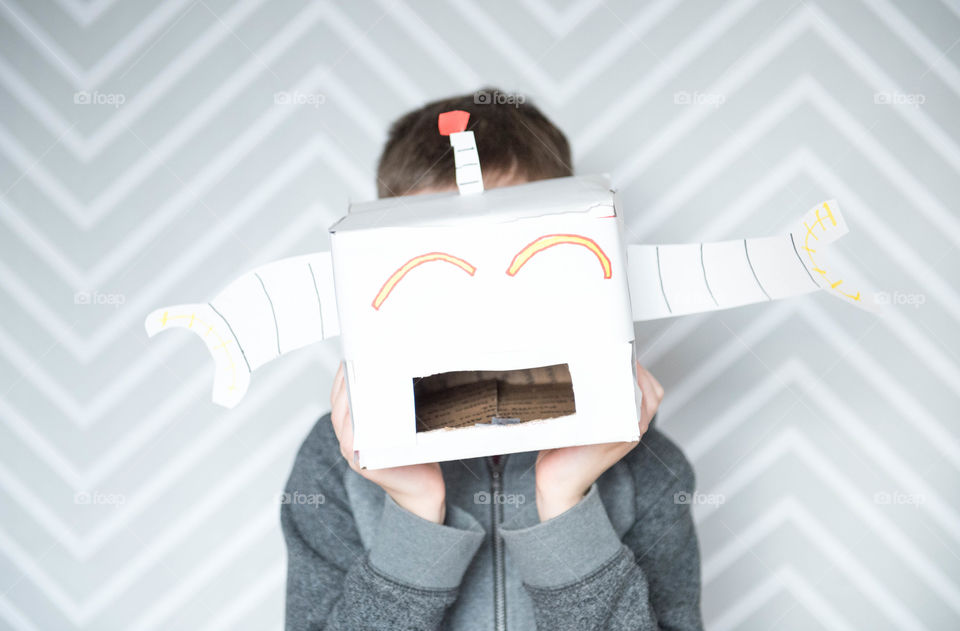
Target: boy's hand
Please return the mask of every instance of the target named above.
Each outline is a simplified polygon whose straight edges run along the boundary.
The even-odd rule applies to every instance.
[[[353,433],[342,363],[336,375],[331,395],[331,418],[333,427],[340,444],[341,453],[352,469],[362,476],[379,485],[400,506],[424,519],[437,523],[443,523],[445,516],[445,484],[438,463],[421,464],[375,470],[360,469],[354,462]]]
[[[609,468],[637,446],[638,442],[629,442],[574,446],[541,451],[538,455],[536,463],[536,499],[540,521],[546,521],[564,512],[577,504],[593,483]],[[664,391],[659,382],[644,368],[637,364],[637,380],[642,392],[642,407],[639,425],[641,438],[646,431],[663,397]]]

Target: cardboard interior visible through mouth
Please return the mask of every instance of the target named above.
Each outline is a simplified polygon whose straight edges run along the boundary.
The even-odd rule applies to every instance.
[[[508,424],[568,416],[576,412],[571,376],[567,363],[525,369],[496,371],[459,371],[435,374],[414,380],[414,393],[418,432],[474,426],[478,424]]]

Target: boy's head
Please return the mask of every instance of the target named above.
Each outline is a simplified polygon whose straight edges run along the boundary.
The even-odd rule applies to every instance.
[[[467,129],[475,132],[485,189],[550,178],[569,176],[573,174],[569,144],[564,134],[532,104],[511,102],[489,98],[490,94],[499,94],[495,88],[486,88],[478,92],[434,101],[406,114],[393,123],[378,165],[378,196],[382,198],[457,189],[449,139],[438,133],[437,122],[440,113],[452,110],[462,110],[471,113]],[[488,98],[478,99],[477,94],[487,94]]]

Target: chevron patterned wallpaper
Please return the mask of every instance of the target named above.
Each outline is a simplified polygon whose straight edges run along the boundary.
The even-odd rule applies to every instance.
[[[358,1],[349,3],[251,0],[0,0],[0,628],[21,630],[280,629],[286,560],[278,523],[278,495],[300,441],[326,405],[339,350],[331,343],[302,351],[259,371],[244,404],[229,413],[210,404],[212,364],[204,347],[187,333],[169,333],[147,343],[142,317],[157,306],[209,297],[239,272],[275,258],[327,248],[326,229],[351,200],[372,198],[374,163],[391,119],[428,99],[494,84],[505,90],[489,99],[534,99],[570,134],[579,173],[609,171],[623,192],[632,240],[671,242],[767,235],[783,229],[818,200],[837,197],[852,228],[843,248],[891,306],[881,319],[821,296],[640,326],[644,361],[667,387],[660,425],[685,448],[699,475],[694,507],[703,549],[703,611],[710,629],[960,629],[960,215],[960,2],[956,0],[682,0]]]

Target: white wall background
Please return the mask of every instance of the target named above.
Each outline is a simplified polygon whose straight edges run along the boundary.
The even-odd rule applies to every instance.
[[[579,172],[610,171],[623,190],[634,240],[678,241],[767,235],[826,197],[838,197],[852,230],[844,249],[896,306],[881,320],[823,296],[642,326],[646,361],[668,390],[660,425],[683,446],[696,466],[700,490],[726,501],[695,506],[702,544],[705,616],[711,629],[960,629],[960,273],[960,4],[955,0],[734,0],[730,2],[591,0],[306,3],[257,0],[1,0],[0,22],[0,627],[15,629],[275,629],[282,625],[284,562],[276,498],[300,439],[326,405],[337,352],[331,344],[299,353],[257,372],[245,404],[229,413],[210,404],[211,364],[203,346],[185,332],[146,342],[142,316],[159,305],[204,299],[255,263],[327,247],[325,229],[352,199],[373,197],[373,167],[389,121],[422,101],[492,83],[534,99],[570,134]],[[297,91],[301,105],[277,105],[275,93]]]

